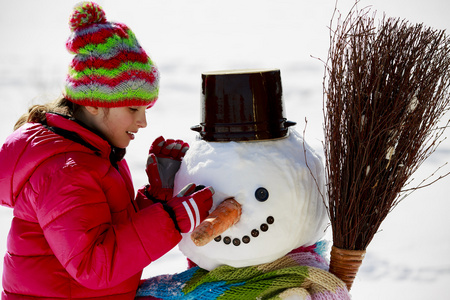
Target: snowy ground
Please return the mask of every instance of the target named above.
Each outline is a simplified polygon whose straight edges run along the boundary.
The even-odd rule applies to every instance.
[[[148,113],[149,126],[140,132],[129,148],[127,156],[137,188],[146,181],[143,167],[150,142],[159,135],[192,140],[196,134],[188,129],[200,121],[200,72],[225,69],[256,68],[280,68],[282,76],[287,119],[297,122],[297,130],[302,132],[307,118],[306,140],[318,151],[322,152],[322,89],[323,65],[317,58],[325,59],[328,50],[329,34],[328,27],[335,5],[335,0],[300,1],[290,0],[266,0],[194,0],[138,1],[100,0],[99,4],[103,6],[109,19],[123,22],[132,28],[143,46],[158,65],[162,75],[160,100]],[[426,189],[418,191],[401,203],[387,218],[370,246],[352,291],[353,299],[449,299],[448,287],[450,281],[450,235],[447,229],[448,196],[450,179],[446,178]],[[67,23],[71,8],[77,1],[42,0],[38,1],[24,0],[12,1],[0,0],[0,39],[2,43],[0,50],[0,118],[0,142],[4,141],[15,121],[30,104],[52,99],[59,94],[70,57],[63,46],[69,34]],[[415,23],[424,23],[437,29],[450,29],[450,3],[446,0],[371,0],[361,0],[359,7],[373,5],[373,9],[392,17],[401,17]],[[175,249],[145,269],[145,276],[178,272],[185,269],[184,257]],[[422,167],[416,177],[423,178],[445,163],[450,158],[450,142],[446,141],[436,153]],[[0,253],[4,253],[7,234],[12,213],[10,209],[0,208]],[[353,0],[341,0],[337,6],[345,15],[352,4]],[[450,167],[443,168],[448,172]]]

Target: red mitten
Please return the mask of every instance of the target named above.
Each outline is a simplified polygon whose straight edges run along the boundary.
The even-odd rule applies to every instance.
[[[152,144],[150,148],[149,153],[153,153],[159,158],[168,158],[174,160],[181,161],[189,147],[188,143],[181,140],[177,140],[169,139],[165,140],[161,135],[160,137],[156,138]]]
[[[150,148],[146,166],[146,171],[149,181],[150,186],[147,191],[150,197],[152,197],[158,200],[167,200],[172,198],[173,194],[174,177],[180,166],[181,161],[189,147],[189,145],[181,140],[174,140],[170,139],[166,140],[160,135],[152,144]]]
[[[213,202],[212,198],[214,191],[212,187],[206,187],[196,192],[192,193],[195,189],[195,184],[192,183],[183,188],[177,196],[168,201],[166,205],[172,210],[179,229],[182,233],[192,232],[196,226],[197,226],[207,217]]]

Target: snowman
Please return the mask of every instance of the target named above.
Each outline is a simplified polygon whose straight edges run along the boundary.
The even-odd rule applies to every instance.
[[[306,264],[314,270],[307,274],[322,271],[319,277],[328,276],[333,287],[331,292],[324,288],[316,287],[312,293],[327,292],[340,294],[336,299],[347,299],[347,292],[342,282],[326,271],[327,263],[317,249],[327,227],[328,217],[324,194],[325,184],[324,169],[321,159],[306,143],[298,132],[291,126],[296,124],[287,120],[284,115],[280,70],[240,70],[202,73],[201,124],[190,128],[199,133],[197,139],[190,143],[190,147],[175,178],[175,192],[192,182],[214,187],[213,205],[210,216],[191,233],[185,233],[178,247],[195,267],[183,273],[150,280],[145,288],[155,290],[170,291],[168,299],[178,299],[172,293],[191,299],[216,299],[224,291],[236,293],[229,299],[265,299],[263,294],[245,294],[248,282],[256,282],[255,276],[261,276],[259,271],[250,277],[239,277],[241,273],[251,273],[257,268],[273,272],[290,269],[298,264]],[[232,200],[235,207],[223,210],[223,203]],[[283,291],[288,299],[304,299],[302,298],[289,298],[291,287]],[[297,273],[281,281],[286,282],[293,278],[301,278]],[[335,299],[321,294],[322,299]],[[223,274],[234,274],[229,277],[219,277]],[[163,298],[161,293],[149,294]],[[304,295],[309,294],[304,290],[297,293]],[[211,278],[221,278],[212,283]],[[266,285],[262,284],[260,289],[267,289]],[[212,229],[217,224],[219,229]]]

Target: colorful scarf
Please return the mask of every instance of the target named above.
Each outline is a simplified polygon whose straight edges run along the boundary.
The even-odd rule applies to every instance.
[[[152,296],[157,298],[170,300],[181,299],[209,300],[216,299],[224,300],[229,299],[286,299],[291,296],[297,299],[351,299],[344,283],[332,274],[326,271],[328,268],[327,263],[321,254],[324,249],[324,243],[320,242],[312,246],[298,248],[285,256],[273,262],[259,265],[240,268],[236,268],[228,266],[221,266],[211,271],[195,267],[181,273],[172,275],[162,275],[145,280],[137,291],[137,296]]]

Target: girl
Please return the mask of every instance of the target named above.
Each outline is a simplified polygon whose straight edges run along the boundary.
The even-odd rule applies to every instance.
[[[63,98],[52,104],[32,107],[17,123],[13,134],[7,138],[0,151],[0,203],[15,209],[7,244],[7,252],[4,259],[2,299],[90,299],[134,299],[143,268],[173,248],[181,239],[180,232],[188,232],[205,217],[212,204],[212,188],[205,188],[191,194],[195,185],[190,185],[176,197],[172,197],[172,179],[188,145],[181,141],[165,140],[160,136],[151,146],[147,169],[150,184],[138,192],[139,198],[135,199],[130,173],[124,158],[125,149],[140,129],[147,126],[145,110],[153,105],[157,98],[159,74],[155,66],[138,43],[132,31],[123,24],[107,22],[103,10],[94,3],[82,3],[74,9],[70,22],[73,33],[65,45],[75,56],[71,64]]]

